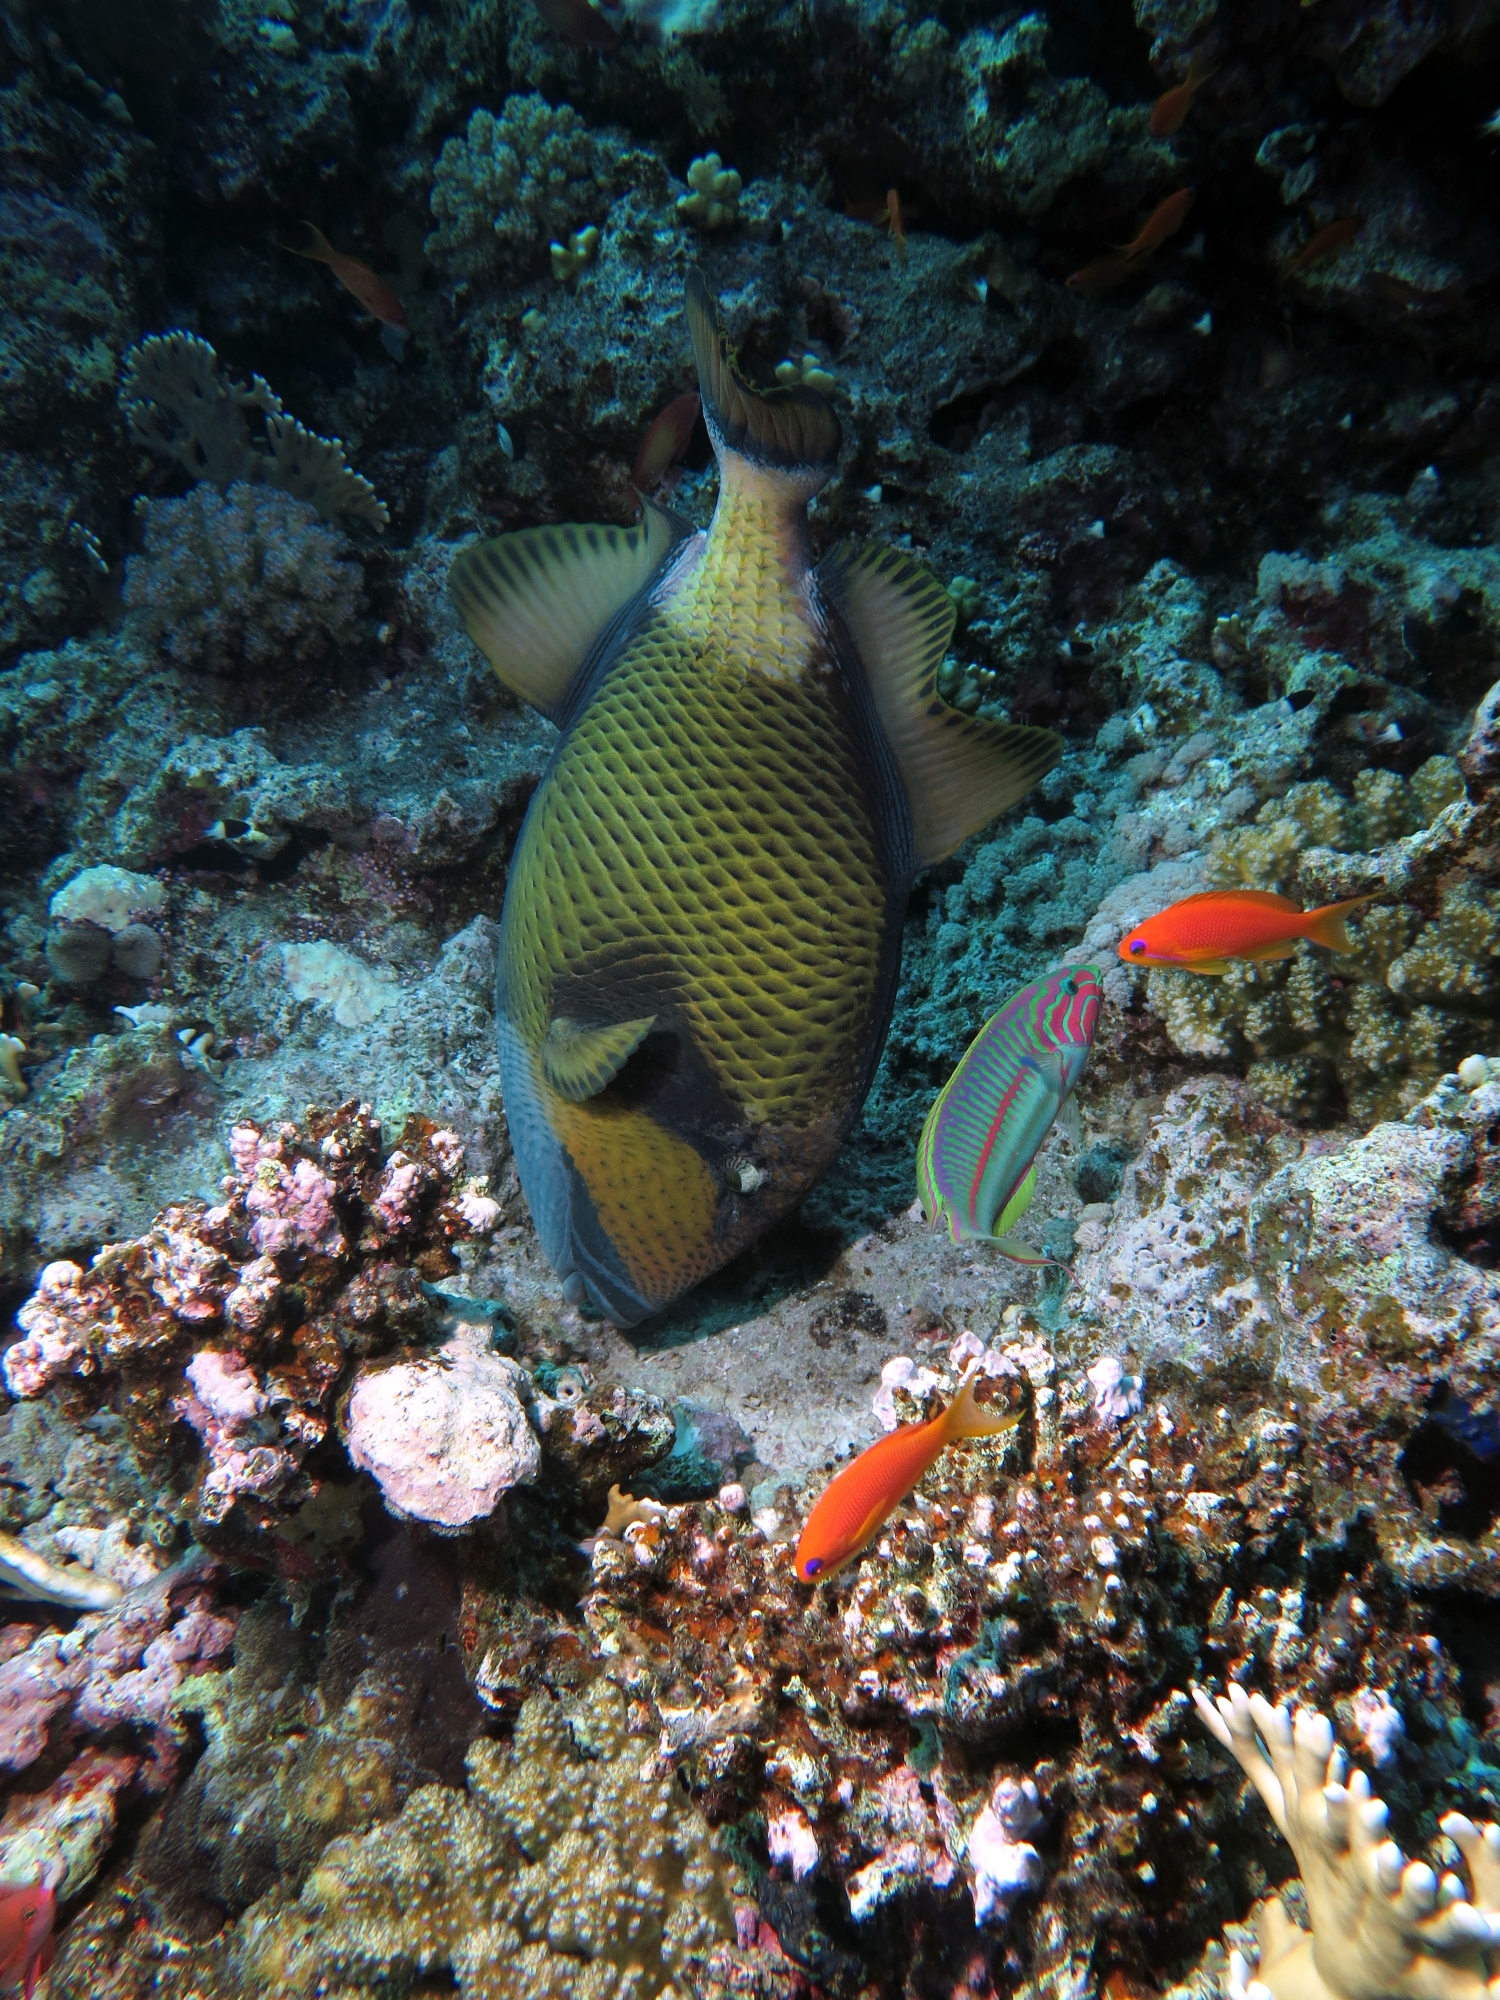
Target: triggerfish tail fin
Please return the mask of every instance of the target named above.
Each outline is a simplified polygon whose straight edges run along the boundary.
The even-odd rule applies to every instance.
[[[655,1024],[655,1014],[622,1023],[598,1026],[558,1016],[550,1022],[543,1046],[543,1071],[552,1087],[568,1102],[582,1102],[604,1090],[639,1047]]]
[[[994,1408],[979,1400],[981,1391],[991,1391],[994,1385],[991,1378],[982,1374],[972,1363],[941,1419],[944,1443],[1004,1433],[1013,1429],[1021,1422],[1022,1411],[1004,1404]]]
[[[1050,731],[970,717],[949,706],[937,693],[937,677],[956,618],[952,599],[932,575],[900,550],[877,545],[858,550],[845,543],[830,553],[816,571],[816,581],[842,617],[865,666],[877,713],[898,765],[912,811],[918,866],[927,866],[951,853],[970,835],[1021,798],[1062,757],[1062,738]]]
[[[759,391],[749,385],[734,365],[713,294],[703,273],[695,268],[688,275],[686,293],[687,314],[703,403],[703,414],[717,455],[736,454],[765,469],[821,475],[819,485],[836,464],[841,444],[841,425],[826,397],[807,385]]]
[[[1340,953],[1349,953],[1357,948],[1347,935],[1345,923],[1346,916],[1376,898],[1367,894],[1344,900],[1307,913],[1305,935],[1315,944]]]
[[[691,530],[680,518],[648,501],[635,527],[558,525],[523,530],[468,547],[454,560],[449,573],[449,590],[464,624],[501,679],[520,698],[554,721],[565,709],[570,688],[598,638],[645,587],[670,551]]]

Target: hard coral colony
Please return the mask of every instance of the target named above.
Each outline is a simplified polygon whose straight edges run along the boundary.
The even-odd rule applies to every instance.
[[[779,8],[762,0],[436,0],[429,6],[74,1],[5,15],[0,246],[7,281],[0,453],[0,1991],[63,2000],[1135,2000],[1461,2000],[1500,1979],[1500,472],[1493,8],[1334,0],[1270,11],[1161,0],[1108,9]]]

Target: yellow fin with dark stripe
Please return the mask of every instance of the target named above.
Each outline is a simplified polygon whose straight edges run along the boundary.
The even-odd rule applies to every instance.
[[[559,525],[522,530],[468,547],[454,561],[449,572],[449,591],[468,631],[507,687],[550,719],[562,711],[569,687],[597,637],[646,585],[666,555],[690,529],[679,517],[646,501],[641,519],[634,527]]]
[[[715,298],[702,271],[695,268],[687,274],[686,303],[704,416],[716,449],[737,453],[756,464],[784,471],[821,470],[825,477],[839,456],[842,435],[839,420],[829,401],[816,390],[803,386],[758,390],[746,382],[733,363]]]
[[[623,1023],[599,1026],[557,1016],[549,1023],[543,1047],[543,1069],[549,1083],[567,1102],[580,1102],[597,1095],[613,1080],[653,1027],[656,1017],[652,1015]]]
[[[841,614],[862,660],[878,715],[901,772],[913,817],[918,866],[925,866],[953,852],[963,841],[1017,801],[1060,760],[1063,739],[1052,731],[965,716],[940,699],[935,682],[956,617],[951,599],[932,575],[901,551],[876,544],[859,550],[846,543],[830,553],[815,573],[819,585]]]

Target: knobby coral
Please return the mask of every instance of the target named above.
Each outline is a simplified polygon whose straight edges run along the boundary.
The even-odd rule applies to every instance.
[[[1230,1986],[1234,2000],[1456,2000],[1483,1993],[1491,1975],[1487,1955],[1500,1948],[1500,1829],[1449,1813],[1440,1824],[1468,1866],[1471,1894],[1451,1871],[1439,1879],[1428,1863],[1408,1860],[1387,1834],[1388,1811],[1362,1770],[1351,1770],[1328,1718],[1311,1709],[1291,1713],[1234,1683],[1214,1701],[1199,1687],[1192,1695],[1205,1724],[1245,1771],[1297,1859],[1312,1930],[1293,1925],[1278,1898],[1267,1898],[1255,1912],[1260,1952],[1259,1976],[1250,1980],[1241,1954],[1232,1956]]]
[[[348,467],[340,441],[320,438],[284,412],[280,400],[261,377],[253,374],[249,387],[221,375],[213,346],[194,335],[178,330],[145,339],[126,354],[121,392],[123,410],[132,438],[149,450],[178,460],[195,478],[225,489],[237,482],[270,485],[308,502],[327,519],[347,514],[381,531],[388,523],[389,512],[368,480]],[[263,420],[263,442],[252,437],[251,418],[257,411]]]
[[[243,667],[264,673],[304,666],[357,634],[363,579],[358,565],[342,559],[348,545],[337,531],[321,523],[314,503],[238,480],[222,495],[202,484],[183,498],[146,500],[136,507],[144,529],[144,551],[126,558],[125,601],[148,636],[179,663],[224,675]]]

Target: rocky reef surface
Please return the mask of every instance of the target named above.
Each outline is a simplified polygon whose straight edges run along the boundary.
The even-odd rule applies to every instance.
[[[1135,0],[1134,9],[689,0],[26,1],[0,11],[0,375],[0,1587],[0,1883],[51,1881],[60,1905],[47,2000],[463,1994],[471,2000],[1221,1999],[1279,1979],[1301,1923],[1338,1966],[1319,1886],[1347,1857],[1298,1818],[1347,1756],[1373,1772],[1400,1847],[1458,1872],[1477,1915],[1421,1991],[1498,1970],[1483,1822],[1500,1814],[1500,443],[1493,176],[1500,70],[1496,9],[1386,0]],[[949,588],[958,620],[939,689],[959,710],[1057,727],[1064,759],[1022,804],[916,883],[886,1054],[841,1160],[797,1217],[658,1321],[628,1335],[569,1306],[538,1247],[511,1159],[494,1042],[495,941],[511,848],[555,734],[498,686],[446,599],[448,565],[474,537],[544,522],[632,520],[636,456],[655,415],[692,387],[682,283],[705,269],[748,374],[830,393],[846,442],[810,532],[907,548]],[[1027,1228],[1065,1268],[1040,1273],[931,1233],[911,1211],[916,1131],[972,1035],[1016,984],[1091,958],[1108,997],[1073,1136],[1048,1141]],[[810,1501],[853,1452],[937,1407],[976,1365],[1014,1402],[1015,1430],[945,1454],[855,1565],[814,1589],[790,1562]],[[1312,949],[1209,979],[1116,959],[1130,925],[1205,887],[1277,889],[1305,906],[1363,895],[1347,956]],[[716,490],[701,423],[661,474],[661,498],[702,523]],[[1303,1759],[1270,1708],[1193,1706],[1194,1685],[1301,1705]],[[1338,1997],[1407,1992],[1387,1952]],[[307,258],[309,220],[353,269]]]

